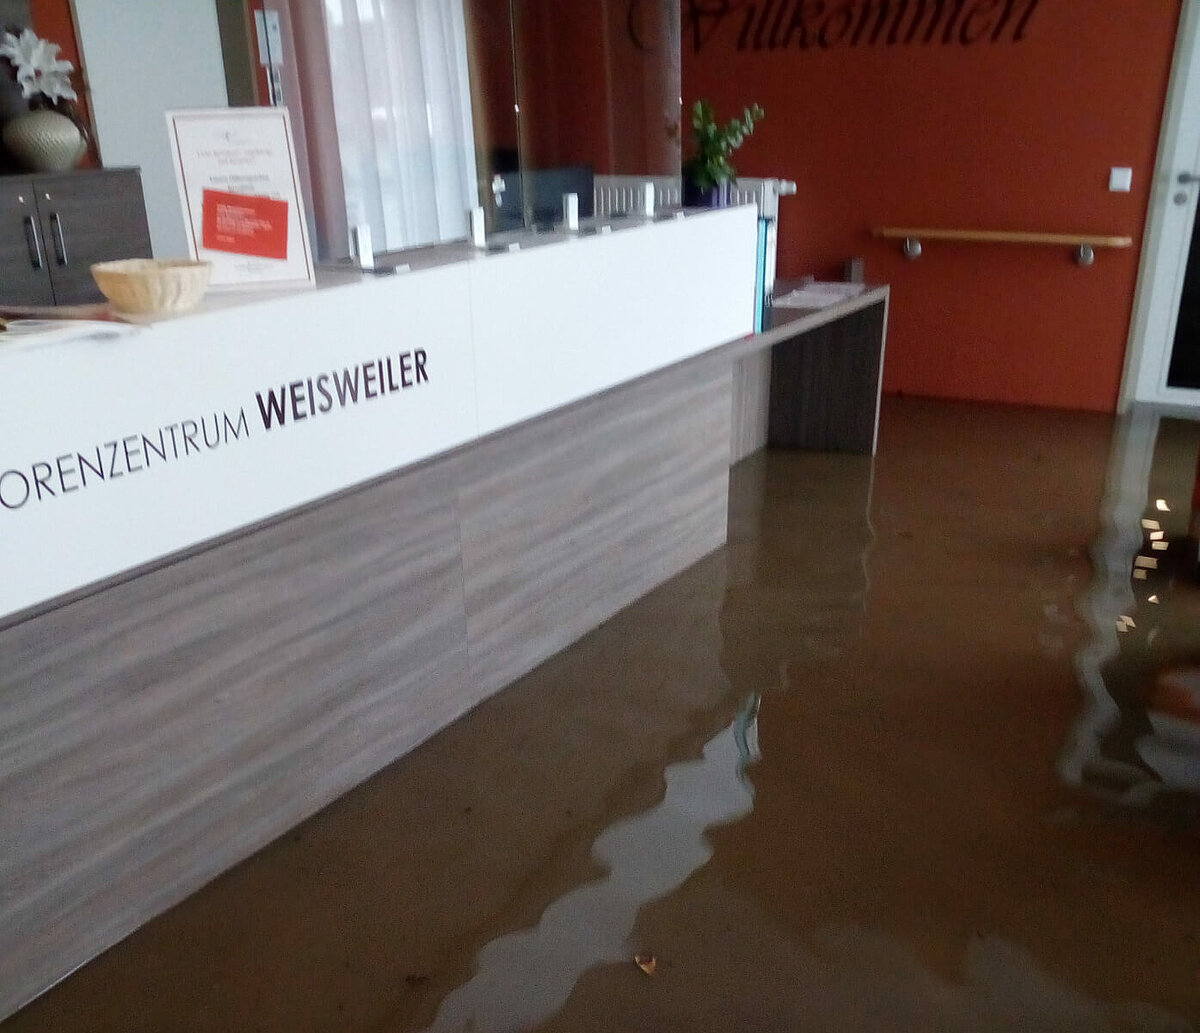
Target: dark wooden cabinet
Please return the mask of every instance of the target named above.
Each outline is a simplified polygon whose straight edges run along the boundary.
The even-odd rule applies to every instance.
[[[771,446],[849,452],[871,455],[875,452],[887,308],[884,299],[837,316],[817,326],[781,340],[772,349],[767,443]],[[795,310],[776,309],[771,312],[774,323],[782,330],[801,314]]]
[[[32,182],[28,180],[0,178],[0,302],[17,305],[53,305],[54,299],[40,229]]]
[[[43,175],[0,177],[0,303],[14,305],[78,304],[103,300],[90,274],[91,263],[152,255],[139,172],[135,169],[108,169]]]

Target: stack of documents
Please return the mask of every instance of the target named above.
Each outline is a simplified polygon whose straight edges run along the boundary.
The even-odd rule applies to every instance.
[[[106,339],[137,332],[139,327],[125,322],[111,313],[105,304],[84,306],[42,307],[17,307],[0,305],[0,346],[7,350],[18,345],[29,347],[48,343],[80,339]]]
[[[812,281],[788,293],[777,297],[772,300],[773,307],[808,309],[820,309],[859,296],[866,288],[862,283],[824,282]]]
[[[24,319],[5,321],[0,331],[0,345],[15,343],[58,341],[87,338],[105,338],[121,336],[136,332],[138,328],[127,324],[109,321],[63,320],[31,320]]]

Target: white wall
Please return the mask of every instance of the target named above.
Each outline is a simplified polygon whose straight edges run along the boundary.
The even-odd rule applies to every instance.
[[[90,87],[93,116],[103,163],[107,166],[129,165],[141,167],[154,255],[162,258],[187,254],[185,226],[180,207],[164,115],[167,110],[227,106],[227,94],[215,4],[210,0],[74,0],[80,45]]]

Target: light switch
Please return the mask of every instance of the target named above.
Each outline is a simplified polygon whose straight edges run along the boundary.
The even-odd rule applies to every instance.
[[[1109,188],[1110,192],[1130,192],[1132,185],[1132,169],[1127,167],[1112,167],[1110,173]]]

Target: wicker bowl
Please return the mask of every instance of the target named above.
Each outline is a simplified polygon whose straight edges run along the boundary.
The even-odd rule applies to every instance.
[[[91,273],[98,287],[118,313],[145,316],[178,314],[195,308],[207,289],[211,274],[211,263],[182,259],[127,259],[91,265]]]

